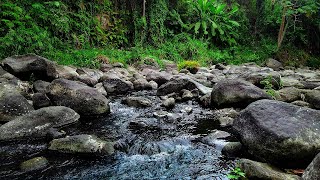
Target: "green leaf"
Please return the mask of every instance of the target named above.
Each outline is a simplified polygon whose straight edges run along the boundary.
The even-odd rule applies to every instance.
[[[238,22],[231,20],[228,21],[235,26],[239,27],[240,25]]]
[[[194,30],[195,34],[198,34],[199,33],[198,29],[199,30],[201,23],[199,22],[198,21],[195,25]]]
[[[61,6],[60,5],[60,2],[56,1],[54,1],[53,4],[57,7]]]
[[[204,21],[202,21],[202,27],[205,35],[207,35],[208,34],[207,29],[207,23]]]
[[[218,14],[220,14],[226,6],[226,4],[219,4],[216,9],[215,13]]]

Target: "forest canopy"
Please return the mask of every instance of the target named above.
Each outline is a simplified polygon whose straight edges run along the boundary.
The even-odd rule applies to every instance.
[[[305,65],[316,67],[320,67],[320,5],[319,0],[94,0],[54,1],[20,0],[1,0],[0,5],[0,58],[17,54],[34,53],[45,56],[64,64],[72,64],[82,66],[99,66],[98,57],[106,57],[110,61],[118,61],[128,64],[141,61],[145,58],[153,58],[161,64],[161,60],[170,60],[178,62],[188,60],[198,61],[202,66],[220,62],[237,64],[247,62],[261,63],[267,58],[273,57],[288,65],[294,66]]]

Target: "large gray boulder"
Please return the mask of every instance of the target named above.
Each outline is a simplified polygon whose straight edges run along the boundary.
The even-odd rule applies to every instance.
[[[166,72],[161,72],[154,70],[150,70],[146,73],[146,80],[149,81],[154,81],[160,86],[165,83],[169,81],[172,77],[172,75]]]
[[[55,69],[55,63],[52,62],[45,58],[36,55],[30,54],[26,55],[8,57],[2,61],[2,65],[5,70],[23,80],[30,80],[30,77],[32,73],[36,79],[43,79],[43,80],[47,79],[51,80],[55,78],[56,78],[57,75]]]
[[[312,105],[315,109],[320,109],[320,90],[314,90],[307,92],[305,95],[306,101]]]
[[[248,150],[248,152],[259,160],[290,167],[300,167],[309,164],[317,153],[320,151],[320,111],[302,107],[278,101],[268,100],[260,100],[251,104],[245,109],[241,111],[239,116],[234,121],[233,127],[243,144]]]
[[[97,89],[90,87],[81,82],[68,80],[64,79],[55,79],[48,87],[48,92],[47,94],[51,101],[54,105],[70,107],[80,114],[83,115],[100,115],[105,114],[110,112],[109,101],[106,97],[101,94]]]
[[[116,76],[112,77],[113,76],[104,79],[106,80],[103,81],[103,85],[106,90],[108,94],[115,94],[113,95],[122,94],[126,94],[134,89],[133,83],[132,83],[129,81],[123,80]]]
[[[189,77],[185,76],[176,76],[166,83],[162,85],[158,88],[157,93],[158,96],[162,96],[173,93],[180,93],[183,89],[188,90],[192,90],[196,89],[203,95],[208,93],[211,92],[212,89],[205,86],[197,82]]]
[[[301,178],[299,176],[291,174],[288,174],[275,167],[268,164],[254,161],[247,159],[240,159],[238,163],[240,168],[245,174],[246,178],[251,179],[273,180],[300,180]]]
[[[1,86],[0,84],[0,122],[6,122],[11,120],[17,117],[28,113],[34,110],[33,105],[29,104],[28,100],[17,91],[14,89],[6,88],[6,86]]]
[[[80,117],[75,111],[69,108],[61,106],[51,106],[53,107],[48,107],[37,110],[25,115],[16,118],[5,124],[0,127],[0,141],[15,140],[23,138],[40,138],[45,136],[54,128],[58,128],[77,122]]]
[[[311,163],[307,168],[303,174],[302,178],[304,179],[302,180],[316,180],[320,179],[320,152],[314,159]]]
[[[112,142],[102,140],[97,137],[93,135],[88,135],[84,134],[82,135],[68,136],[64,138],[56,139],[55,139],[50,142],[49,150],[58,151],[58,152],[67,153],[76,153],[95,154],[103,154],[110,155],[114,153],[114,143]]]
[[[282,63],[274,59],[270,58],[266,60],[266,66],[273,69],[273,70],[280,71],[278,70],[283,70],[283,66]]]
[[[258,100],[263,99],[270,99],[272,98],[261,89],[255,86],[251,83],[246,81],[240,80],[228,79],[224,79],[226,80],[219,81],[213,88],[211,95],[211,102],[213,107],[245,107],[251,103]]]

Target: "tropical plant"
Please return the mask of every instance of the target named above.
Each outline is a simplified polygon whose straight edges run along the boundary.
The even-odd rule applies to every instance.
[[[240,167],[236,167],[227,175],[228,179],[237,180],[243,178],[245,178],[245,174],[241,169]]]

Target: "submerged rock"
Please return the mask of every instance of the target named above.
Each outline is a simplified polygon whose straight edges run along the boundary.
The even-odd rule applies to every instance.
[[[308,166],[303,174],[302,179],[305,180],[313,180],[320,179],[320,152],[314,159],[309,166]]]
[[[110,155],[114,153],[114,144],[115,143],[102,140],[93,135],[89,135],[83,134],[85,135],[79,135],[64,137],[66,138],[55,139],[50,142],[50,145],[49,150],[58,151],[58,152],[67,153],[76,153],[97,154],[103,154]]]
[[[288,174],[282,171],[277,168],[265,163],[258,162],[247,159],[240,159],[238,163],[240,168],[245,174],[246,178],[251,179],[263,179],[282,180],[300,180],[301,178],[299,176],[291,174]]]
[[[51,107],[41,108],[30,113],[16,118],[5,124],[0,127],[0,140],[16,140],[22,138],[38,138],[45,137],[52,128],[58,128],[77,122],[80,117],[75,111],[69,108],[61,106],[53,106]]]
[[[227,79],[217,83],[213,88],[211,95],[211,101],[213,108],[216,107],[245,107],[251,103],[258,100],[263,99],[270,99],[272,98],[261,89],[248,82],[241,80],[233,80]]]
[[[275,164],[292,167],[298,167],[306,165],[310,163],[315,155],[319,152],[320,146],[320,111],[301,107],[279,101],[267,100],[260,100],[251,104],[245,109],[241,111],[239,116],[235,119],[233,127],[236,132],[239,136],[243,145],[247,148],[249,153],[260,160]]]
[[[43,169],[48,166],[49,162],[48,161],[45,157],[35,157],[20,164],[20,169],[23,171],[28,172],[26,171],[31,171]]]
[[[96,89],[88,86],[83,83],[77,81],[73,81],[64,79],[57,79],[52,82],[48,88],[48,94],[47,94],[51,101],[54,105],[70,107],[80,114],[83,115],[100,115],[110,113],[109,100],[104,96]]]

